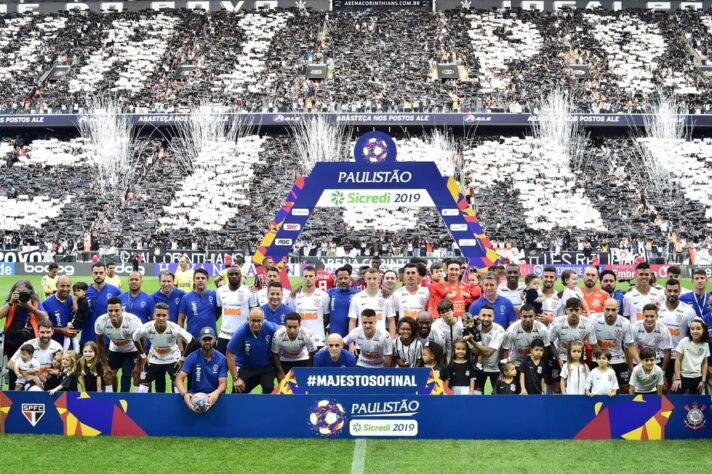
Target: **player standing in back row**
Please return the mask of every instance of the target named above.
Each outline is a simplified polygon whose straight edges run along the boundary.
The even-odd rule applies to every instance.
[[[241,268],[234,266],[227,269],[227,285],[220,286],[216,291],[216,295],[218,311],[221,315],[222,321],[218,337],[217,348],[221,353],[225,354],[229,342],[232,336],[238,328],[246,322],[250,309],[257,306],[257,300],[255,294],[246,286],[241,284],[242,280]]]
[[[292,298],[290,306],[301,316],[301,325],[308,330],[313,335],[314,342],[318,349],[323,348],[326,344],[326,328],[329,324],[330,301],[329,294],[315,287],[316,275],[316,269],[312,266],[308,266],[303,269],[303,287],[292,294]]]
[[[366,289],[354,295],[351,300],[349,311],[349,334],[357,327],[359,322],[359,317],[365,309],[373,310],[375,314],[377,322],[377,328],[387,332],[391,338],[395,338],[396,332],[395,317],[390,298],[385,297],[379,286],[380,274],[378,270],[374,268],[370,268],[365,271],[364,279],[366,284]]]
[[[420,286],[420,278],[417,264],[413,263],[407,263],[404,267],[404,286],[395,291],[391,298],[391,301],[396,314],[396,318],[400,319],[404,317],[409,317],[415,320],[421,312],[426,310],[430,296],[428,288]]]

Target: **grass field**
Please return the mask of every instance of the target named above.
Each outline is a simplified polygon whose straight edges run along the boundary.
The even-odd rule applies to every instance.
[[[1,438],[0,461],[4,472],[30,472],[50,468],[53,472],[92,473],[97,471],[123,473],[138,470],[151,473],[206,472],[282,473],[415,473],[462,473],[473,472],[540,473],[601,472],[639,473],[702,472],[712,459],[709,441],[632,442],[628,441],[529,441],[375,440],[220,439],[200,438],[65,438],[57,436],[6,435]]]

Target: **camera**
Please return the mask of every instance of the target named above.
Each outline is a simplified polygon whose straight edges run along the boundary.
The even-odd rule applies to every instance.
[[[28,303],[31,299],[31,293],[27,291],[22,291],[18,292],[18,300],[22,303]]]

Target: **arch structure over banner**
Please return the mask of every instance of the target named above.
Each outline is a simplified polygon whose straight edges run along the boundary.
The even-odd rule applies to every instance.
[[[390,136],[381,132],[369,132],[358,139],[355,146],[355,162],[317,162],[309,176],[298,177],[284,203],[271,224],[253,258],[254,262],[260,264],[268,255],[281,267],[287,262],[288,255],[314,210],[320,207],[358,207],[362,208],[405,207],[435,207],[469,265],[478,268],[485,268],[494,264],[498,257],[454,178],[442,175],[434,162],[396,162],[396,144]]]

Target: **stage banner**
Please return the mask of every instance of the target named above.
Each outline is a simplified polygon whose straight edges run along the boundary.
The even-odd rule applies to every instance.
[[[433,0],[333,0],[333,10],[360,9],[401,9],[424,8],[432,10]]]
[[[526,263],[537,265],[597,265],[609,263],[609,257],[607,253],[601,253],[593,252],[588,254],[582,251],[558,251],[560,252],[534,250],[526,252],[524,259]]]
[[[712,423],[709,396],[619,396],[613,397],[492,395],[486,396],[360,395],[221,395],[216,404],[205,414],[197,414],[190,410],[177,394],[95,393],[60,392],[53,397],[45,392],[0,392],[0,426],[6,434],[50,434],[70,436],[186,436],[199,437],[352,438],[380,437],[426,439],[613,439],[633,440],[704,439],[712,438]]]
[[[285,128],[305,117],[320,115],[328,121],[342,123],[347,126],[374,126],[433,127],[446,126],[472,128],[529,128],[532,122],[538,122],[537,115],[504,113],[431,113],[422,111],[400,113],[369,112],[306,114],[299,112],[251,113],[240,113],[229,115],[226,121],[231,122],[238,115],[242,121],[246,120],[256,127],[266,127]],[[76,128],[81,116],[74,114],[0,114],[0,128]],[[573,119],[587,129],[596,128],[644,128],[645,118],[643,114],[575,114]],[[176,124],[189,122],[190,114],[145,113],[143,114],[131,114],[132,125],[145,131],[151,131],[156,128],[174,127]],[[697,115],[691,114],[687,116],[687,125],[700,129],[712,127],[712,115]]]
[[[190,268],[194,270],[200,268],[205,269],[212,278],[220,275],[222,271],[226,269],[226,265],[222,264],[199,263],[197,264],[189,264]],[[164,263],[160,264],[153,264],[153,275],[159,275],[161,271],[167,270],[175,274],[179,267],[178,263]],[[297,277],[301,276],[301,265],[297,264],[287,264],[286,266],[288,275],[291,277]],[[241,267],[243,277],[254,277],[256,273],[255,266],[247,263]]]
[[[320,162],[315,164],[309,176],[298,177],[282,206],[273,220],[253,258],[253,263],[261,263],[267,255],[280,265],[284,265],[292,248],[316,207],[338,207],[365,210],[387,207],[436,207],[446,227],[469,264],[477,268],[486,268],[492,265],[498,258],[477,219],[461,192],[458,183],[452,176],[442,176],[435,162],[396,162],[397,149],[395,141],[387,134],[380,132],[369,132],[358,138],[354,148],[355,161],[343,162]]]
[[[449,391],[440,379],[431,369],[423,368],[391,369],[380,369],[376,371],[372,369],[356,367],[346,371],[340,368],[295,368],[290,371],[275,390],[274,394],[293,395],[301,394],[346,395],[360,394],[367,395],[379,395],[383,394],[394,395],[446,395]]]
[[[333,273],[339,268],[347,264],[351,265],[355,272],[361,266],[367,265],[371,266],[373,260],[373,256],[347,257],[325,257],[292,257],[293,262],[299,261],[302,265],[314,265],[318,262],[324,263],[326,271]],[[403,267],[406,263],[410,262],[413,257],[399,257],[381,256],[381,262],[380,269],[385,270],[392,270],[396,271]],[[417,257],[426,261],[429,268],[432,263],[438,262],[442,262],[443,258],[427,257]]]
[[[233,262],[239,259],[245,259],[249,261],[251,251],[240,249],[214,249],[201,251],[182,249],[169,250],[152,248],[150,249],[118,249],[118,256],[121,262],[128,263],[132,260],[134,255],[139,255],[144,263],[178,263],[181,257],[186,256],[191,263],[202,263],[223,264],[229,255]]]

